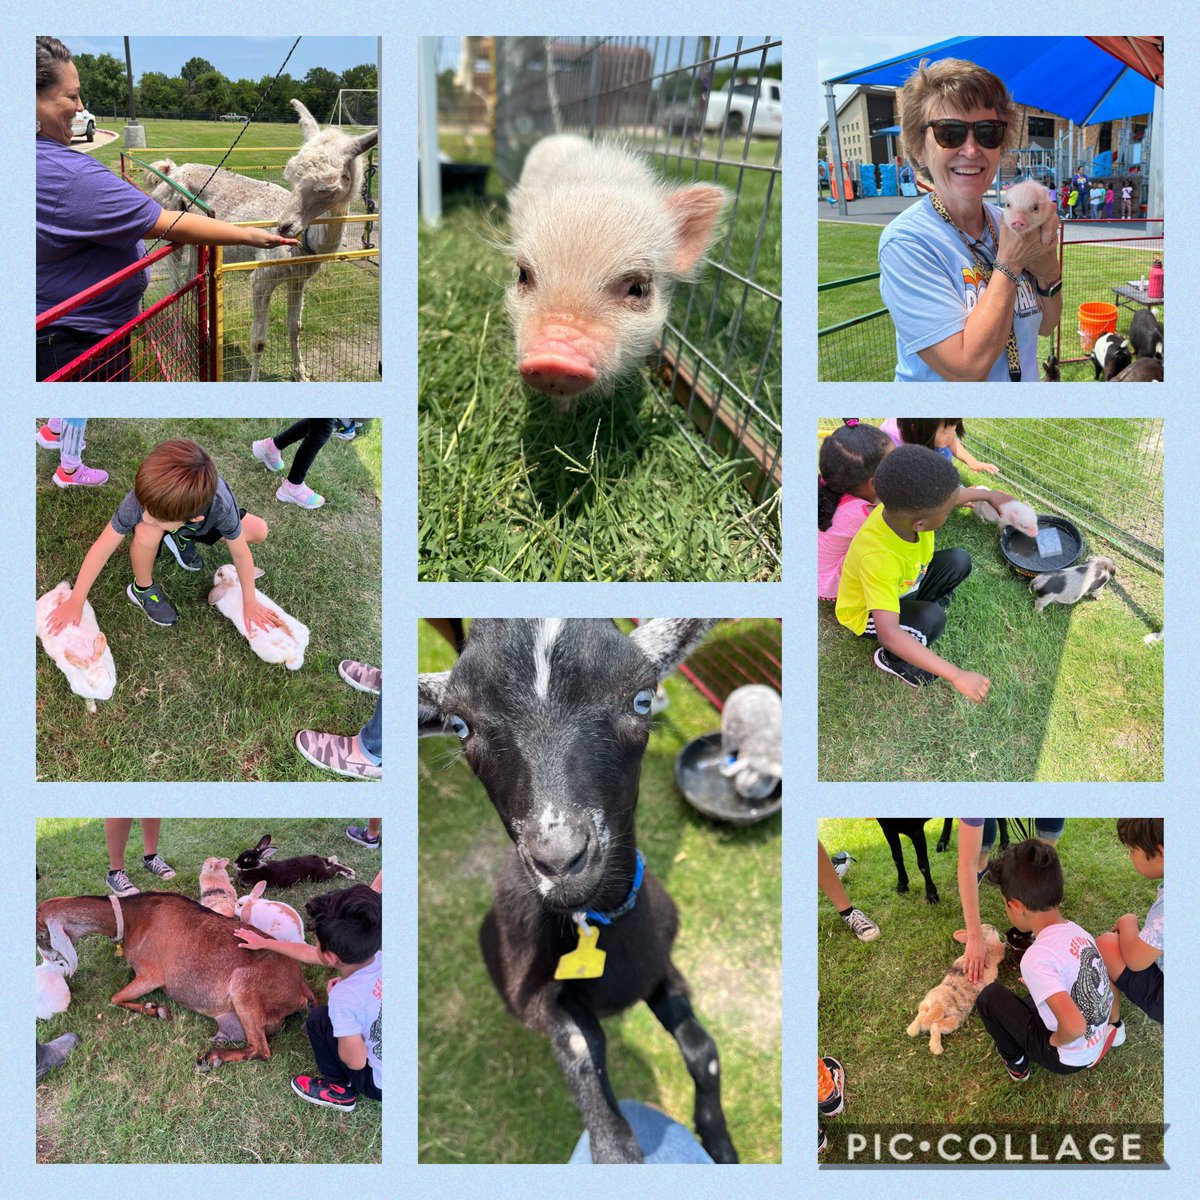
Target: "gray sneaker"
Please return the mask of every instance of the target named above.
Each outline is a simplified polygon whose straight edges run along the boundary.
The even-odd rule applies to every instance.
[[[171,533],[165,533],[162,539],[162,545],[173,555],[179,566],[188,571],[200,571],[203,567],[203,561],[196,547],[193,539],[178,536]]]
[[[150,620],[157,625],[167,627],[177,622],[178,614],[171,604],[153,584],[146,591],[139,591],[132,582],[126,589],[128,599],[138,607],[142,609]]]
[[[116,896],[122,898],[140,893],[140,889],[133,885],[124,869],[114,871],[110,870],[107,874],[106,881],[109,888]]]
[[[846,924],[858,939],[865,942],[875,940],[880,935],[880,929],[873,921],[857,908],[852,908],[850,912],[842,917]]]
[[[176,873],[157,853],[150,857],[144,856],[142,862],[143,867],[159,878],[167,880],[175,877]]]
[[[370,837],[367,827],[349,826],[346,830],[346,834],[349,839],[368,848],[378,848],[380,844],[380,836]]]

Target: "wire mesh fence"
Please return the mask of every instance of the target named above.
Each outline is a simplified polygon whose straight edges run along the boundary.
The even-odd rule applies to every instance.
[[[199,247],[199,256],[188,247],[168,245],[86,292],[78,295],[38,317],[38,337],[53,337],[56,326],[70,328],[70,313],[87,301],[87,296],[97,294],[135,272],[149,270],[150,280],[139,314],[49,377],[45,382],[189,382],[210,379],[207,248]]]
[[[363,250],[360,231],[367,217],[318,218],[312,225],[341,228],[337,251],[300,257],[238,261],[239,252],[219,251],[214,264],[214,375],[220,381],[273,381],[372,382],[381,379],[380,298],[381,218],[372,216],[374,246]],[[263,227],[272,222],[252,222]]]
[[[890,381],[894,379],[896,360],[895,327],[890,315],[885,308],[873,307],[869,311],[818,330],[818,380],[855,382],[866,381]],[[818,292],[851,287],[858,289],[864,304],[877,305],[879,301],[878,288],[879,271],[869,275],[819,284]],[[874,295],[864,294],[868,287],[874,287]]]
[[[660,341],[656,374],[690,419],[684,427],[702,462],[709,467],[726,458],[749,459],[753,465],[744,482],[759,502],[773,493],[781,479],[782,363],[782,288],[781,43],[773,38],[663,37],[585,38],[497,38],[493,47],[496,168],[509,186],[516,182],[527,151],[542,135],[572,131],[592,138],[615,137],[645,154],[663,177],[671,182],[714,181],[728,188],[733,197],[726,232],[697,281],[677,289]],[[467,126],[482,114],[477,100],[464,95],[455,110]]]
[[[998,486],[1034,503],[1040,510],[1057,512],[1135,561],[1161,574],[1164,564],[1164,463],[1163,420],[1159,418],[965,418],[966,442],[975,457],[999,466]],[[837,428],[840,419],[819,419],[819,432]]]

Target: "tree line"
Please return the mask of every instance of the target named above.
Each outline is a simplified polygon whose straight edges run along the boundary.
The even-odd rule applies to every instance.
[[[195,56],[184,63],[176,77],[160,72],[144,72],[135,86],[135,101],[138,113],[206,115],[215,117],[231,111],[250,117],[269,87],[271,91],[255,120],[295,122],[295,114],[288,101],[294,97],[300,99],[320,123],[328,120],[341,88],[378,88],[377,67],[373,64],[357,65],[339,74],[322,67],[311,68],[301,81],[283,73],[276,82],[271,74],[256,81],[247,79],[229,80],[207,60]],[[82,102],[94,113],[116,117],[127,114],[128,92],[124,62],[109,53],[97,55],[83,53],[73,56],[80,77]]]

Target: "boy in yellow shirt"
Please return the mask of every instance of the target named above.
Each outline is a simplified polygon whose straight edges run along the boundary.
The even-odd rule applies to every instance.
[[[836,619],[857,635],[873,637],[882,643],[873,658],[877,666],[915,688],[941,677],[974,702],[985,700],[991,682],[983,675],[961,669],[929,649],[945,629],[946,610],[955,589],[971,571],[971,560],[965,549],[934,550],[934,532],[942,527],[954,507],[985,499],[997,509],[1013,497],[1001,492],[963,486],[951,461],[924,446],[902,445],[882,460],[873,479],[879,503],[854,537],[845,559],[836,604]]]

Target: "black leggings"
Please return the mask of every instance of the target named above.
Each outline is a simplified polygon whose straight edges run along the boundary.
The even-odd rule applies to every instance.
[[[53,325],[37,335],[36,352],[36,381],[42,381],[106,338],[108,334],[83,331],[63,326]],[[116,342],[101,355],[88,361],[77,381],[88,382],[129,381],[131,364],[130,340],[127,335]]]
[[[369,1062],[362,1068],[353,1071],[338,1057],[337,1040],[333,1033],[327,1005],[320,1005],[309,1012],[304,1028],[312,1047],[318,1074],[328,1082],[350,1087],[359,1095],[375,1100],[382,1100],[382,1092],[374,1083],[373,1073]]]
[[[918,590],[902,598],[900,602],[899,622],[901,627],[923,645],[929,646],[943,633],[946,622],[946,607],[955,589],[969,575],[972,566],[969,554],[959,547],[934,552]],[[863,636],[877,638],[873,618],[869,618]]]
[[[1055,1073],[1072,1074],[1086,1068],[1061,1064],[1056,1048],[1050,1044],[1051,1032],[1043,1022],[1032,998],[1017,996],[1002,984],[993,983],[982,989],[975,1003],[985,1027],[992,1037],[1001,1056],[1010,1062],[1017,1060],[1023,1055],[1027,1055],[1031,1061]]]
[[[295,442],[302,440],[287,476],[288,481],[294,485],[302,484],[311,465],[319,451],[329,439],[334,430],[335,418],[308,418],[298,420],[282,432],[274,436],[273,440],[277,449],[281,450]]]

